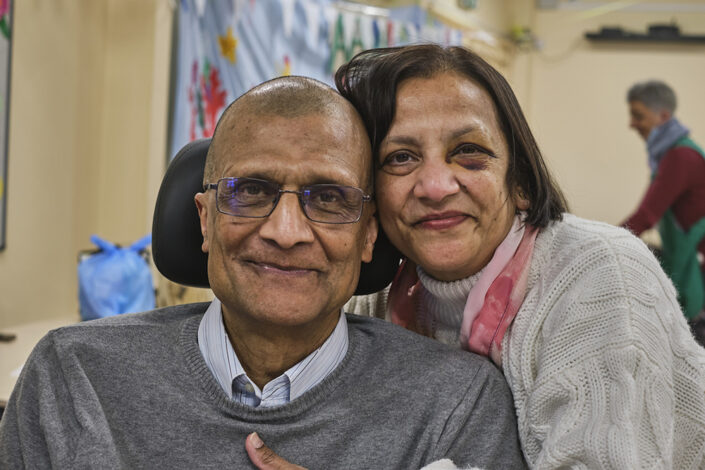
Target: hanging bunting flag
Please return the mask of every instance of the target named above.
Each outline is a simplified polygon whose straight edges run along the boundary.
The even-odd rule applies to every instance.
[[[228,104],[252,87],[274,77],[293,74],[312,77],[332,85],[334,71],[358,52],[368,48],[402,45],[412,42],[438,42],[444,44],[462,44],[462,34],[430,18],[418,6],[387,10],[389,15],[368,16],[352,11],[345,11],[343,4],[329,0],[180,0],[178,17],[177,50],[173,96],[173,111],[170,148],[171,157],[190,140],[212,136],[218,119]]]
[[[353,56],[362,51],[365,50],[361,35],[361,18],[356,16],[352,41],[348,54],[347,60],[350,60]]]
[[[233,35],[231,27],[228,27],[226,35],[218,37],[218,41],[220,46],[220,50],[223,57],[227,58],[230,62],[234,64],[236,60],[236,55],[237,39]]]

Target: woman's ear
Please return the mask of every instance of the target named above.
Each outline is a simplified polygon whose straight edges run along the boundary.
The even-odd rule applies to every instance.
[[[529,199],[525,196],[525,192],[521,187],[517,186],[514,195],[514,202],[517,209],[521,211],[527,211],[530,207],[530,203]]]

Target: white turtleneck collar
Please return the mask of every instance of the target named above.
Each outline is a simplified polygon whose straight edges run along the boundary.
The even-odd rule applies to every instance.
[[[432,277],[417,265],[417,273],[424,288],[421,292],[421,300],[423,304],[419,320],[424,325],[426,330],[431,332],[434,338],[446,344],[453,346],[460,346],[460,331],[463,319],[465,305],[470,291],[481,275],[482,271],[463,279],[448,282],[440,281]]]

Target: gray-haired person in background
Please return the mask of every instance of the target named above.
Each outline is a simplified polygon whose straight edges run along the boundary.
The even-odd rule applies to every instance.
[[[631,117],[630,125],[646,142],[651,181],[636,211],[620,224],[638,235],[657,225],[662,240],[661,261],[664,269],[676,286],[684,313],[689,320],[697,339],[705,345],[705,322],[700,318],[705,302],[705,286],[702,273],[705,256],[705,152],[690,136],[689,130],[674,116],[677,102],[673,89],[662,81],[651,80],[635,84],[626,92]]]

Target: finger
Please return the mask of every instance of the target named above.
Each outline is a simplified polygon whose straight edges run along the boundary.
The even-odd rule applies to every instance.
[[[252,433],[247,437],[245,445],[249,458],[256,467],[261,470],[307,470],[303,467],[292,464],[286,461],[265,445],[257,433]]]

